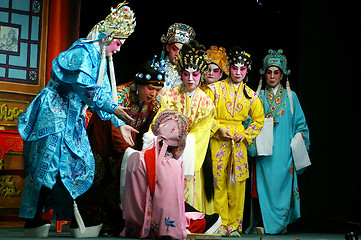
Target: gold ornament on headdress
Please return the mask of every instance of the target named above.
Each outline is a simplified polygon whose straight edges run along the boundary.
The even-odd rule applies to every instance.
[[[182,54],[177,55],[177,67],[176,65],[177,70],[180,74],[186,67],[190,65],[194,65],[198,67],[201,72],[205,71],[209,63],[209,60],[207,54],[201,50],[197,50],[193,48],[187,52],[188,53],[182,55]]]
[[[221,47],[218,48],[217,46],[212,46],[205,52],[207,53],[209,58],[209,62],[217,64],[225,74],[229,75],[229,64],[227,59],[226,50],[225,48]]]
[[[97,85],[102,86],[103,77],[105,69],[106,61],[106,45],[110,44],[114,38],[120,38],[124,39],[129,37],[134,31],[136,24],[134,13],[128,6],[124,6],[128,3],[125,1],[117,5],[115,9],[111,7],[111,13],[103,20],[94,26],[88,35],[86,40],[82,40],[86,42],[91,42],[96,41],[102,39],[106,40],[100,44],[102,56],[97,80]],[[111,55],[108,58],[109,63],[110,75],[110,81],[112,89],[112,99],[114,103],[117,103],[116,84],[113,61]],[[88,107],[89,106],[85,105],[82,111],[84,115]],[[105,34],[103,36],[99,36],[99,33]]]
[[[120,38],[124,39],[129,37],[134,31],[136,24],[134,13],[128,6],[126,6],[127,2],[125,1],[121,3],[115,8],[111,8],[111,12],[106,18],[95,25],[89,34],[87,38],[90,40],[97,40],[99,32],[104,34],[108,37],[110,41],[114,38]]]

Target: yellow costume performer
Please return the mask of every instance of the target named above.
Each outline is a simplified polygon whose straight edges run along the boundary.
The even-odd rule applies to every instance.
[[[207,53],[209,62],[207,74],[203,75],[203,80],[199,88],[203,91],[205,91],[206,90],[208,85],[215,82],[222,80],[227,78],[229,73],[228,69],[229,69],[226,52],[226,49],[222,47],[212,46],[205,52]],[[215,68],[217,68],[221,71],[219,77],[218,77],[210,72],[213,71],[212,67],[210,66],[215,65]],[[212,76],[212,78],[209,78],[208,74]]]
[[[207,204],[207,201],[204,195],[203,182],[203,175],[201,170],[209,141],[213,118],[214,118],[214,105],[207,95],[198,88],[192,98],[188,97],[184,85],[180,85],[168,91],[166,94],[161,97],[161,107],[158,111],[158,113],[167,110],[174,110],[179,112],[186,116],[189,122],[189,134],[194,135],[195,144],[194,177],[185,179],[185,201],[198,210],[205,213],[209,214],[213,213],[213,204]]]
[[[192,93],[191,96],[184,83],[167,91],[161,98],[161,106],[157,113],[167,110],[175,110],[187,117],[189,124],[189,131],[185,151],[182,159],[185,178],[185,201],[198,210],[207,214],[214,214],[213,201],[214,200],[208,201],[205,195],[202,167],[205,157],[210,138],[211,130],[215,112],[214,109],[214,105],[210,98],[201,90],[197,87]],[[207,65],[200,52],[191,47],[190,52],[187,52],[188,57],[183,54],[183,58],[188,58],[189,63],[189,55],[197,62],[197,66],[202,73]],[[178,72],[184,71],[185,65],[178,66]],[[178,64],[184,64],[185,59],[180,59]],[[191,137],[194,141],[189,141]],[[190,162],[192,166],[188,167]],[[187,44],[181,49],[183,50]],[[157,115],[153,118],[156,119]]]
[[[222,226],[218,231],[224,236],[239,236],[242,231],[243,215],[245,191],[245,181],[249,176],[249,171],[247,159],[247,147],[260,132],[263,126],[264,117],[263,108],[261,103],[254,91],[249,88],[242,80],[238,83],[234,83],[232,79],[232,72],[230,72],[230,77],[224,80],[209,85],[205,92],[210,97],[214,103],[216,108],[216,114],[213,122],[212,129],[213,134],[210,141],[212,154],[213,166],[213,171],[216,186],[215,191],[214,204],[215,212],[221,215],[222,219]],[[218,130],[221,127],[228,130],[229,134],[233,136],[237,133],[243,134],[245,140],[236,142],[232,139],[226,139],[220,136]],[[245,130],[242,123],[247,120],[248,114],[252,119],[250,126]],[[232,68],[231,60],[230,64]]]

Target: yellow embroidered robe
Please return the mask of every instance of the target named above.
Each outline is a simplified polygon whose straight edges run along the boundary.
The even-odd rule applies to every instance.
[[[207,202],[204,190],[203,175],[201,170],[205,157],[210,138],[212,124],[214,117],[214,105],[211,99],[201,90],[198,87],[193,97],[188,97],[186,93],[188,92],[183,84],[167,91],[161,98],[161,106],[153,121],[154,122],[160,112],[167,110],[174,110],[181,113],[187,117],[189,124],[189,134],[193,135],[195,139],[195,159],[194,178],[185,178],[185,201],[198,210],[205,213],[210,214],[214,213],[213,202]]]
[[[216,113],[212,127],[212,132],[211,145],[213,165],[213,173],[216,181],[223,173],[222,172],[229,164],[233,164],[228,172],[234,175],[227,178],[233,177],[233,181],[238,182],[246,180],[249,176],[249,171],[247,159],[247,151],[246,146],[250,145],[254,139],[260,132],[264,123],[264,116],[262,104],[255,92],[247,86],[245,88],[251,99],[247,99],[243,92],[244,85],[242,81],[236,90],[230,78],[209,85],[205,92],[212,100],[214,102],[216,109]],[[245,136],[245,140],[240,143],[232,143],[232,140],[226,141],[220,138],[216,132],[221,126],[229,130],[230,134],[233,135],[237,132],[241,133]],[[252,117],[252,121],[249,127],[245,130],[242,123],[247,120],[248,116]],[[226,156],[230,156],[231,159],[226,159]]]

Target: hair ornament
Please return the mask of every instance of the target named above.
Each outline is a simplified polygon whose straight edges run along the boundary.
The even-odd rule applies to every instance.
[[[151,84],[157,86],[162,86],[164,85],[165,73],[166,72],[165,68],[165,64],[166,64],[164,60],[156,61],[156,56],[155,56],[152,61],[148,61],[143,64],[136,75],[135,76],[135,80],[136,84],[140,85],[144,85]]]
[[[176,66],[179,73],[180,73],[185,69],[189,67],[197,68],[198,69],[203,73],[208,65],[208,58],[203,45],[199,45],[199,43],[195,40],[189,42],[189,44],[185,44],[181,50],[179,55],[177,57],[177,66]]]
[[[118,4],[116,8],[111,7],[111,13],[103,20],[96,24],[88,35],[86,39],[93,41],[99,39],[99,33],[102,38],[107,37],[106,42],[108,44],[115,38],[120,38],[125,39],[129,37],[134,31],[136,25],[136,21],[134,16],[134,12],[127,6],[125,6],[128,4],[125,0],[124,2]]]
[[[230,65],[235,65],[233,64],[241,63],[249,69],[247,70],[251,70],[251,63],[252,65],[251,55],[248,53],[247,53],[241,48],[237,46],[235,46],[228,49],[227,53],[227,57]]]

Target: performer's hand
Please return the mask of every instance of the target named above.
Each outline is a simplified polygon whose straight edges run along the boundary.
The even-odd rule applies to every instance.
[[[132,137],[132,132],[139,133],[137,130],[132,127],[128,125],[123,125],[119,127],[120,132],[123,138],[129,146],[133,147],[135,144]]]
[[[223,127],[220,127],[217,131],[220,137],[226,140],[229,140],[233,138],[233,137],[229,132],[228,130]]]
[[[115,109],[114,113],[118,118],[127,123],[129,123],[133,121],[135,120],[129,116],[126,112],[125,110],[129,109],[121,106],[119,106]]]
[[[233,137],[233,140],[236,142],[241,142],[245,140],[245,136],[243,134],[239,133],[235,133]]]

